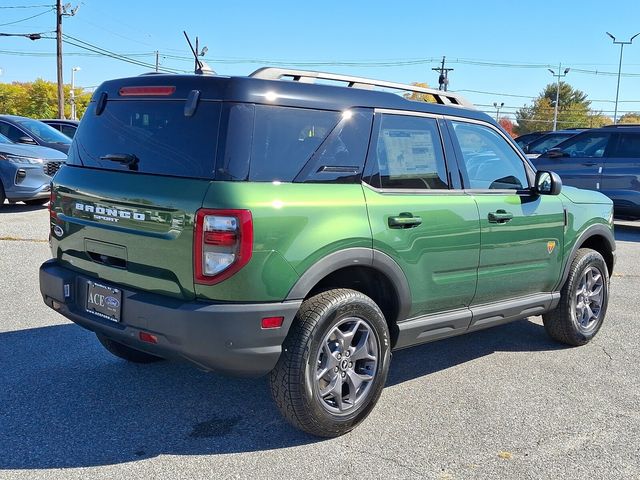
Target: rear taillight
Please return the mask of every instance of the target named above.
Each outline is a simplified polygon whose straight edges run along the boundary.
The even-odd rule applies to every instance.
[[[251,212],[247,210],[224,210],[202,209],[196,213],[196,222],[194,238],[194,279],[196,283],[210,285],[218,283],[230,277],[247,264],[251,257],[253,245],[253,229]]]
[[[119,93],[120,96],[170,96],[175,92],[176,88],[175,86],[131,86],[129,87],[124,87],[120,88]]]
[[[48,207],[49,213],[51,219],[57,218],[57,215],[53,208],[53,206],[56,196],[52,186],[50,186],[51,189],[50,194],[50,198]]]

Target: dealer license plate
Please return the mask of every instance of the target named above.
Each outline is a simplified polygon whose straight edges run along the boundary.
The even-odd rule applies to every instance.
[[[90,281],[87,284],[87,290],[86,311],[111,321],[120,322],[122,293],[121,290]]]

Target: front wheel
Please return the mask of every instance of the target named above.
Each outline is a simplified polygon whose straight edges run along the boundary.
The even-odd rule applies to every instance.
[[[388,327],[382,313],[373,300],[359,292],[346,289],[337,289],[324,292],[310,298],[303,303],[284,343],[282,355],[270,376],[270,384],[272,395],[280,411],[290,423],[304,431],[322,437],[335,437],[349,432],[367,417],[379,398],[386,380],[390,359],[390,347]]]
[[[601,327],[605,316],[608,303],[609,289],[609,278],[608,269],[604,260],[599,252],[589,249],[579,249],[571,265],[568,277],[561,291],[561,301],[555,310],[543,315],[543,321],[545,329],[552,338],[560,342],[574,346],[584,345],[594,337]]]

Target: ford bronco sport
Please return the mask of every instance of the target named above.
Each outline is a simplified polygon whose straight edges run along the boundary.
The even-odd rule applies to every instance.
[[[253,376],[268,374],[273,398],[288,422],[312,434],[330,437],[350,431],[367,416],[379,398],[387,376],[392,351],[541,314],[550,337],[570,345],[586,344],[599,331],[605,316],[615,255],[611,201],[600,193],[563,187],[556,173],[536,171],[505,132],[495,122],[456,94],[400,84],[317,72],[263,68],[246,77],[150,75],[104,82],[95,92],[74,139],[67,163],[53,179],[50,205],[52,258],[40,267],[40,288],[46,305],[94,333],[109,352],[134,363],[179,358],[206,370]],[[431,94],[435,103],[413,101],[392,93],[391,89]]]

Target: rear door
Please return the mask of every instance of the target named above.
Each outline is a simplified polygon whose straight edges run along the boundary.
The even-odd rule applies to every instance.
[[[95,101],[89,105],[70,151],[68,166],[63,167],[55,177],[52,222],[62,228],[62,235],[52,235],[52,246],[55,257],[62,263],[79,272],[101,280],[185,299],[194,298],[193,251],[194,218],[213,177],[220,111],[220,102],[201,101],[196,112],[186,116],[184,98],[157,98],[150,95],[146,98],[115,98],[98,107]]]
[[[558,196],[543,196],[533,194],[530,188],[532,173],[513,147],[498,129],[487,123],[462,120],[448,120],[460,165],[466,192],[475,199],[479,211],[481,243],[477,289],[471,305],[478,305],[510,299],[552,290],[559,280],[562,266],[562,252],[564,225],[564,212],[562,202]]]
[[[581,133],[567,140],[560,145],[561,155],[541,157],[533,161],[539,169],[551,170],[559,174],[564,184],[580,188],[599,191],[604,161],[603,157],[607,155],[613,143],[611,132],[595,131]]]
[[[411,289],[412,305],[411,317],[468,307],[475,292],[480,241],[477,208],[473,199],[459,188],[459,180],[452,181],[444,155],[443,140],[437,117],[423,114],[391,111],[376,111],[373,133],[368,155],[364,189],[372,232],[374,249],[384,252],[398,263],[406,275]],[[453,328],[467,328],[468,319]]]
[[[624,126],[615,136],[612,147],[608,151],[604,159],[600,190],[606,195],[613,200],[617,214],[635,217],[640,216],[640,132],[623,131]]]

